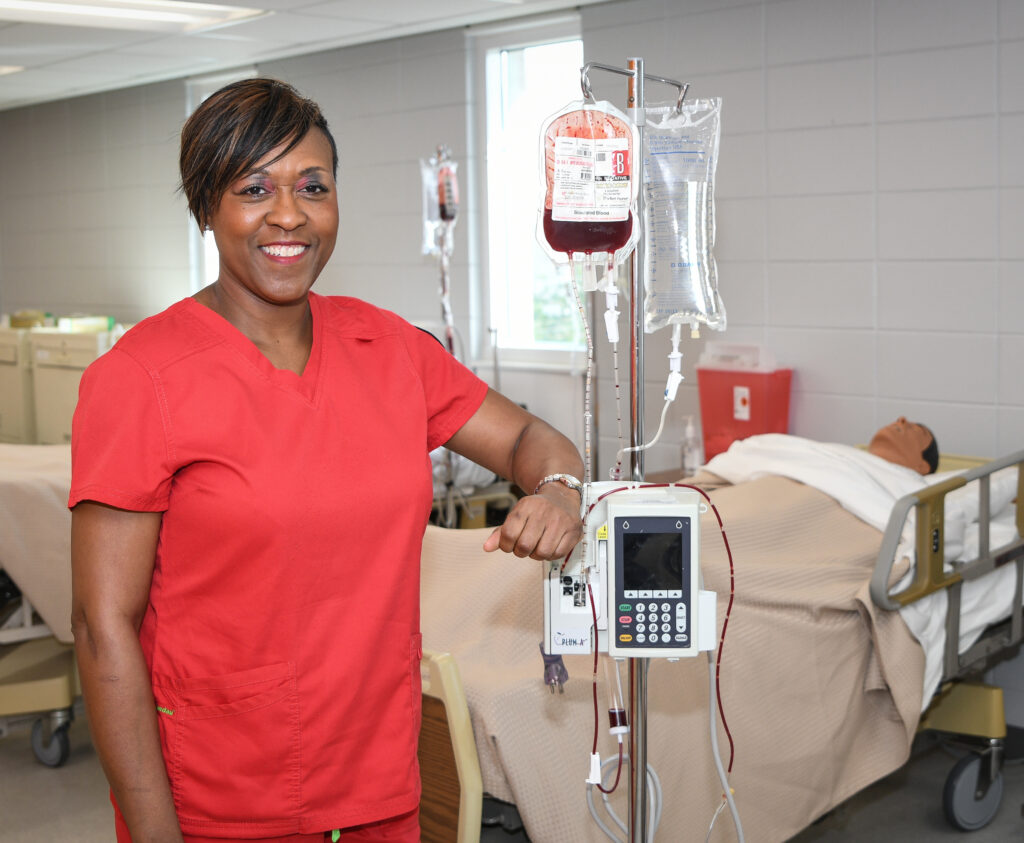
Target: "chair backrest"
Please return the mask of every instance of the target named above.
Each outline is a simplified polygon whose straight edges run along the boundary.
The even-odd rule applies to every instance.
[[[422,843],[451,843],[454,831],[456,843],[478,843],[480,838],[483,790],[480,769],[470,717],[457,667],[451,654],[424,651],[421,669],[423,680],[423,716],[419,741],[419,758],[423,791],[420,808]]]

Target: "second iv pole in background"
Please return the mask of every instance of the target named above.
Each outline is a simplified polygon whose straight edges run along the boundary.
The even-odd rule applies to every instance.
[[[435,156],[421,163],[423,195],[423,254],[437,256],[439,261],[441,311],[445,346],[450,354],[457,357],[454,322],[450,298],[450,266],[454,245],[453,230],[458,214],[458,186],[456,178],[457,165],[452,159],[450,150],[446,145],[438,144]],[[454,483],[455,470],[453,453],[445,450],[446,492],[440,517],[441,525],[449,528],[458,526],[458,508],[466,505],[465,499]]]

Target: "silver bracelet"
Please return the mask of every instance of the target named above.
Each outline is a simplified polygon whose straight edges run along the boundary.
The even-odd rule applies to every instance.
[[[578,492],[582,499],[583,491],[583,485],[579,479],[569,474],[561,473],[545,476],[537,485],[533,493],[534,495],[538,494],[541,488],[546,484],[552,482],[560,482],[569,488]]]

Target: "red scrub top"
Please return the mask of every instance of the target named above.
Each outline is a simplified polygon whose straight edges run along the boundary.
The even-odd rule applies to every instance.
[[[303,375],[275,368],[246,337],[221,316],[190,298],[137,325],[83,374],[73,428],[71,506],[86,499],[130,510],[163,512],[149,600],[139,636],[151,672],[164,758],[183,832],[245,839],[349,827],[408,812],[419,804],[419,779],[416,752],[420,713],[419,558],[433,495],[429,451],[447,441],[479,408],[488,387],[428,335],[389,313],[355,299],[310,295],[314,340]]]

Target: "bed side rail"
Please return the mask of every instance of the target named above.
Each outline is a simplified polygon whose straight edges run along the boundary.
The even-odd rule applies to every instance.
[[[894,610],[943,589],[950,589],[964,580],[979,577],[1000,566],[1024,559],[1024,450],[1020,450],[899,499],[894,506],[885,531],[873,573],[870,590],[873,602],[882,609]],[[949,572],[944,567],[944,541],[945,495],[975,480],[979,483],[979,551],[976,559],[956,564]],[[1016,509],[1017,539],[997,549],[990,548],[990,476],[995,472],[1014,465],[1018,466]],[[893,593],[891,583],[896,553],[906,520],[912,510],[916,510],[915,557],[912,582],[901,591]],[[1018,576],[1018,590],[1022,587]]]

